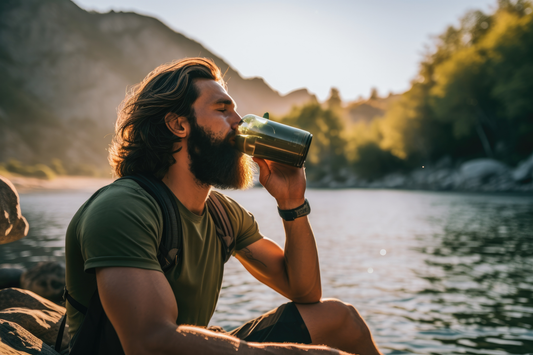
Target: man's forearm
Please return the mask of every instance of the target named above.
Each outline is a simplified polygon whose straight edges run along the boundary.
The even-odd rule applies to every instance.
[[[286,240],[283,256],[283,265],[276,270],[273,281],[265,277],[266,284],[277,286],[277,290],[295,302],[308,303],[318,302],[321,297],[321,283],[317,249],[313,233],[307,217],[299,217],[293,221],[284,221]],[[276,200],[279,208],[283,210],[295,209],[304,203],[306,186],[305,169],[290,166],[258,158],[253,158],[260,168],[259,181]]]
[[[286,237],[285,250],[284,248],[286,274],[292,295],[291,299],[296,302],[307,303],[319,302],[322,294],[318,254],[315,240],[313,232],[307,216],[303,216],[292,221],[283,221]]]
[[[188,326],[180,326],[177,328],[173,327],[169,327],[164,331],[159,330],[150,336],[152,346],[144,349],[139,352],[132,352],[136,355],[153,354],[155,353],[163,355],[169,354],[211,354],[224,355],[228,354],[251,355],[294,355],[299,354],[316,355],[349,354],[341,351],[323,346],[312,346],[296,344],[260,343],[249,343],[228,335],[212,332],[201,328]]]

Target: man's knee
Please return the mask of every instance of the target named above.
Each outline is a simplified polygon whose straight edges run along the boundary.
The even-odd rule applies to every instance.
[[[348,331],[354,338],[358,338],[367,335],[369,331],[367,326],[360,314],[354,306],[336,299],[325,299],[321,302],[335,320],[335,328],[341,331]]]

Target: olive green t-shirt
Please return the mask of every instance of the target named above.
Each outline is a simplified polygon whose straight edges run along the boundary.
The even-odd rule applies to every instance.
[[[95,268],[110,267],[133,267],[163,272],[156,257],[162,234],[162,214],[157,202],[133,180],[120,180],[104,188],[88,205],[87,201],[76,213],[68,227],[66,237],[66,283],[69,294],[86,307],[96,288]],[[196,215],[183,206],[176,197],[182,222],[183,234],[183,256],[180,273],[177,266],[167,271],[165,275],[174,293],[178,307],[178,314],[177,324],[187,324],[201,326],[207,326],[215,310],[221,287],[223,274],[222,245],[220,239],[216,236],[215,225],[206,207],[202,215]],[[262,238],[254,217],[236,202],[222,194],[215,192],[220,201],[225,207],[234,230],[236,239],[236,250],[240,250]],[[72,337],[82,323],[84,316],[67,302],[69,332]]]

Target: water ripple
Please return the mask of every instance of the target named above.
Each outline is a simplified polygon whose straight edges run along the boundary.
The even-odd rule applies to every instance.
[[[533,205],[533,197],[513,195],[440,193],[378,190],[309,190],[307,196],[313,211],[310,216],[319,249],[324,297],[334,297],[353,304],[367,320],[377,342],[386,354],[533,354]],[[31,226],[29,237],[0,247],[0,263],[29,267],[42,260],[64,260],[63,236],[71,217],[90,194],[85,192],[24,193],[21,197],[22,209]],[[217,309],[211,323],[230,329],[287,301],[286,299],[254,279],[236,260],[232,259],[226,265],[223,287]],[[283,246],[284,240],[282,224],[277,214],[275,201],[261,188],[248,191],[232,191],[228,193],[254,214],[264,234]]]

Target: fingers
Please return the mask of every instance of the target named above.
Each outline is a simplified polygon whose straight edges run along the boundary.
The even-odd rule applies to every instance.
[[[270,172],[270,168],[266,161],[265,160],[261,158],[253,157],[252,160],[258,164],[260,168],[260,173],[261,171]]]

